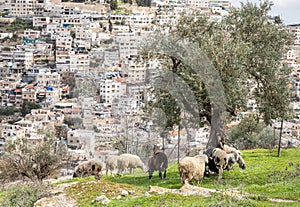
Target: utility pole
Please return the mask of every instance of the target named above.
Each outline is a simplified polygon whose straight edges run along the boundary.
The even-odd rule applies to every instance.
[[[278,157],[280,157],[281,144],[281,140],[283,127],[283,118],[281,121],[280,134],[278,148]]]
[[[162,143],[163,147],[162,145],[163,153],[165,150],[165,137],[167,134],[168,133],[164,132],[162,134]]]
[[[178,128],[178,157],[177,161],[179,164],[180,154],[180,132],[181,128],[179,123]]]
[[[126,135],[125,139],[126,153],[128,153],[128,119],[126,114],[125,113],[126,121]]]

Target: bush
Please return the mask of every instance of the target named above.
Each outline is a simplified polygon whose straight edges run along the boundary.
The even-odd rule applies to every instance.
[[[15,114],[16,111],[17,113],[17,109],[13,106],[9,106],[7,107],[0,107],[0,116],[11,116]]]
[[[14,141],[8,140],[5,146],[5,153],[0,159],[0,169],[6,169],[0,172],[0,180],[4,182],[9,182],[17,180],[21,178],[26,179],[24,178],[30,179],[30,181],[43,183],[42,182],[44,179],[53,175],[60,169],[62,165],[62,161],[67,157],[66,151],[62,151],[58,144],[57,146],[55,137],[50,134],[46,134],[44,138],[40,140],[35,144],[30,144],[26,138],[18,138]]]
[[[0,207],[32,207],[36,201],[40,199],[49,195],[49,186],[44,184],[39,184],[29,183],[31,184],[25,183],[27,184],[20,184],[12,185],[8,187],[4,190],[3,198],[0,202]]]
[[[267,148],[269,149],[274,147],[274,142],[278,141],[274,140],[274,130],[271,126],[266,126],[262,123],[257,121],[257,120],[256,116],[252,116],[246,117],[242,120],[238,126],[235,126],[231,128],[227,131],[227,135],[228,139],[226,142],[230,144],[232,143],[237,147],[240,149],[246,149],[263,148]],[[278,139],[279,135],[275,133],[275,137]]]

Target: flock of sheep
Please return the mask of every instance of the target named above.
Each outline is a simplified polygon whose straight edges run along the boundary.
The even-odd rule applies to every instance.
[[[243,159],[240,151],[232,147],[224,145],[223,149],[219,148],[213,149],[211,157],[204,154],[200,154],[193,157],[185,157],[180,160],[178,164],[178,169],[181,179],[182,185],[194,180],[198,182],[206,175],[214,173],[218,173],[218,181],[222,179],[222,174],[225,169],[230,170],[232,169],[234,164],[238,163],[240,168],[246,169],[246,165]],[[153,172],[158,171],[161,179],[166,177],[166,173],[168,166],[168,159],[165,153],[155,150],[152,157],[148,158],[148,166],[146,167],[138,155],[129,154],[113,155],[107,157],[106,162],[106,175],[108,175],[110,170],[111,174],[116,171],[121,176],[127,169],[131,174],[137,168],[141,169],[149,174],[149,179],[152,179]],[[81,163],[75,167],[73,177],[84,177],[94,175],[96,179],[101,179],[103,167],[100,161],[90,160]]]

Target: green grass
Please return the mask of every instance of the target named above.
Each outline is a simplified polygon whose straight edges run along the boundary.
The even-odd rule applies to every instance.
[[[67,195],[76,199],[79,207],[93,207],[103,205],[96,201],[97,196],[105,195],[110,201],[109,206],[127,207],[128,206],[176,206],[256,206],[270,207],[277,206],[300,206],[300,149],[283,149],[280,157],[277,157],[277,150],[256,149],[243,151],[243,157],[247,166],[247,170],[241,170],[236,164],[233,170],[229,171],[224,171],[222,183],[217,182],[217,175],[213,175],[203,178],[199,186],[212,189],[218,189],[217,193],[213,193],[211,197],[195,196],[184,196],[170,193],[161,195],[156,193],[148,192],[149,186],[158,186],[170,189],[179,189],[181,185],[180,179],[176,163],[170,163],[166,179],[160,180],[158,177],[158,172],[155,172],[151,180],[148,179],[148,174],[138,169],[134,174],[126,174],[122,177],[118,176],[113,177],[104,175],[100,181],[96,180],[92,177],[84,178],[79,178],[55,183],[55,185],[59,185],[63,183],[74,183],[66,189]],[[222,192],[236,190],[239,195],[243,195],[242,199],[229,196],[225,196]],[[272,202],[271,199],[281,199],[295,202]],[[129,196],[119,196],[122,190],[128,190]],[[0,191],[0,201],[5,194]]]
[[[176,163],[171,163],[168,170],[166,179],[160,180],[157,172],[154,173],[153,178],[149,181],[147,173],[138,170],[133,174],[126,174],[122,177],[118,176],[113,177],[104,175],[100,181],[90,181],[90,179],[75,179],[79,182],[68,189],[68,195],[77,199],[79,206],[101,206],[95,200],[97,196],[106,195],[111,201],[108,206],[192,206],[289,206],[299,206],[300,198],[300,149],[282,149],[280,157],[277,157],[277,150],[256,149],[252,150],[243,151],[243,157],[247,165],[247,170],[241,170],[236,164],[233,170],[223,172],[223,181],[220,183],[216,182],[218,175],[212,175],[203,179],[200,184],[201,187],[213,189],[217,189],[221,192],[232,190],[236,190],[245,197],[241,199],[225,196],[221,193],[215,193],[209,198],[198,196],[184,196],[172,194],[162,194],[152,193],[148,196],[144,195],[148,190],[150,185],[173,189],[179,189],[181,185]],[[117,198],[122,189],[134,192],[133,194],[125,197]],[[281,199],[295,202],[273,202],[269,199]]]

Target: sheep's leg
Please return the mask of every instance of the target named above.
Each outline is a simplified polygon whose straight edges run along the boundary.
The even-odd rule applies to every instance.
[[[219,170],[218,182],[220,182],[222,178],[223,169],[221,167]]]
[[[163,172],[159,171],[159,178],[162,179],[162,173]]]
[[[186,176],[183,172],[181,176],[182,185],[184,185],[186,181]]]
[[[164,172],[164,180],[166,177],[166,169]]]

